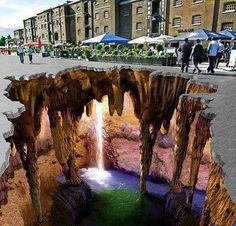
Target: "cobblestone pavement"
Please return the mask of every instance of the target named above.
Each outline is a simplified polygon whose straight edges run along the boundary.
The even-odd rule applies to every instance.
[[[211,145],[215,162],[219,164],[222,168],[222,175],[224,179],[225,185],[233,201],[236,202],[236,138],[236,90],[236,72],[227,72],[223,71],[224,64],[221,64],[221,66],[214,75],[209,75],[205,73],[199,75],[195,75],[198,80],[205,82],[209,82],[218,85],[218,93],[209,95],[213,101],[211,101],[206,111],[217,114],[212,123],[212,129],[213,137]],[[115,66],[121,66],[121,64],[105,63],[62,59],[42,58],[38,56],[34,57],[34,63],[30,65],[26,56],[25,58],[26,64],[20,64],[18,57],[12,56],[0,55],[0,108],[2,113],[9,109],[9,110],[23,108],[19,103],[11,103],[4,95],[3,97],[5,87],[10,82],[2,78],[9,76],[15,76],[30,75],[45,72],[55,74],[62,70],[80,65],[97,68],[107,68]],[[170,72],[179,74],[181,68],[175,67],[143,66],[145,65],[132,65],[136,68],[146,68],[164,72]],[[9,130],[9,124],[3,114],[0,114],[0,134],[4,133]],[[0,144],[1,148],[0,153],[0,167],[7,157],[6,154],[2,148],[7,146],[0,135]],[[199,68],[206,69],[207,65],[203,64]],[[5,146],[1,145],[4,143]]]

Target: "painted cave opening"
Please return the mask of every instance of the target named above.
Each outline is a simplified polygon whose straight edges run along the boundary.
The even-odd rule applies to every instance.
[[[14,126],[14,134],[9,140],[12,145],[12,153],[18,153],[29,185],[29,196],[32,201],[23,211],[23,217],[25,225],[31,225],[35,222],[45,225],[188,225],[188,221],[193,225],[206,225],[216,220],[223,223],[235,219],[232,214],[224,215],[216,217],[208,213],[215,210],[211,198],[221,192],[228,201],[224,208],[233,205],[224,190],[219,168],[212,159],[210,146],[211,136],[210,126],[215,115],[207,111],[207,104],[211,99],[210,94],[217,91],[217,87],[211,84],[198,81],[187,75],[181,75],[150,71],[145,69],[135,70],[128,68],[112,68],[108,70],[99,70],[87,68],[74,68],[59,73],[55,76],[47,76],[43,74],[33,76],[29,79],[12,80],[7,97],[14,101],[20,101],[25,107],[25,111],[17,118],[11,120]],[[106,172],[104,177],[99,177],[100,170],[90,170],[97,168],[104,168]],[[33,216],[30,221],[29,214]]]

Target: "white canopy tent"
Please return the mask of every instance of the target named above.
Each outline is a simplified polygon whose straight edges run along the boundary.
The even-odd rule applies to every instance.
[[[151,43],[152,42],[152,38],[151,38],[147,36],[143,36],[132,40],[127,43],[132,44],[142,44]]]
[[[169,42],[173,40],[175,38],[172,36],[164,35],[160,35],[160,36],[152,38],[153,43],[158,43],[163,42],[166,43],[164,42]]]

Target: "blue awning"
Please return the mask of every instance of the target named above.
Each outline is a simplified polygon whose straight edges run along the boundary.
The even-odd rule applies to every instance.
[[[184,41],[187,37],[190,40],[198,40],[196,39],[204,40],[208,40],[212,38],[215,39],[231,39],[230,37],[219,33],[210,31],[205,29],[199,29],[201,30],[196,30],[192,32],[191,32],[178,36],[173,39],[173,41]]]
[[[130,40],[119,36],[117,36],[110,34],[104,34],[99,36],[83,41],[82,44],[88,44],[105,43],[126,43]]]
[[[232,31],[226,30],[222,30],[224,31],[220,31],[219,34],[228,36],[233,40],[235,40],[236,38],[236,33]]]

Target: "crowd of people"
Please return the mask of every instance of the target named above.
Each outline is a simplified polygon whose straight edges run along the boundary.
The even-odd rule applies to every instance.
[[[186,38],[184,44],[183,44],[178,48],[178,52],[181,57],[181,72],[188,72],[189,64],[190,60],[192,59],[194,67],[193,72],[193,73],[198,72],[200,75],[201,71],[198,65],[203,62],[204,59],[206,54],[207,54],[208,58],[209,65],[207,69],[208,74],[210,71],[213,75],[215,73],[214,69],[218,67],[221,59],[223,59],[227,63],[226,66],[228,66],[231,50],[236,50],[236,42],[232,47],[228,44],[224,45],[221,40],[215,40],[211,39],[208,45],[207,52],[207,53],[205,51],[202,45],[200,39],[196,40],[196,43],[192,46],[193,45],[189,42],[188,38]]]

